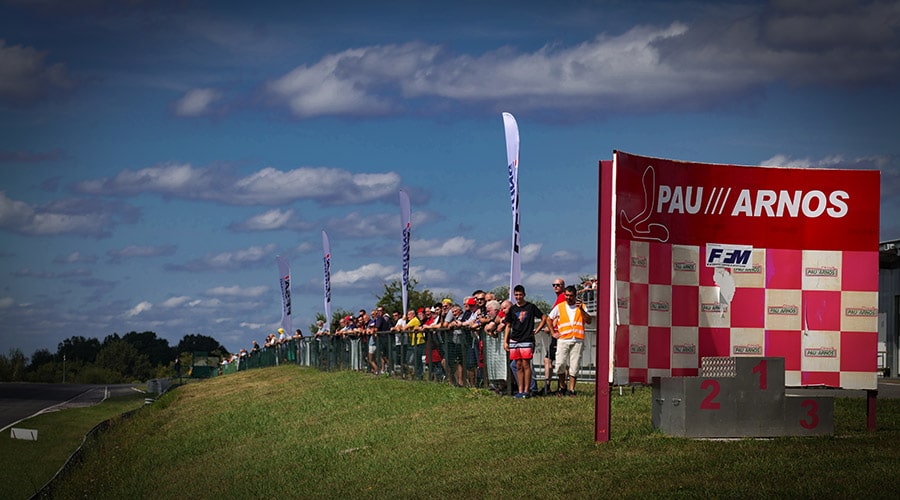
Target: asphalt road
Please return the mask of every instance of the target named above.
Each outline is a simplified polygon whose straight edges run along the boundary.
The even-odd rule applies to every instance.
[[[0,431],[4,431],[16,423],[39,413],[63,408],[94,405],[102,401],[107,397],[113,397],[133,393],[136,387],[132,384],[104,385],[77,384],[0,383]]]

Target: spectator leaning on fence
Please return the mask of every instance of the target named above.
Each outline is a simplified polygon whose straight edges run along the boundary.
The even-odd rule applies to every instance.
[[[407,360],[407,364],[414,367],[414,375],[417,380],[423,378],[423,369],[422,358],[425,353],[425,341],[419,318],[417,316],[417,312],[410,309],[407,313],[407,319],[403,328],[408,336],[409,346],[409,356]]]
[[[575,396],[575,385],[584,343],[585,329],[584,325],[592,323],[593,318],[584,308],[581,300],[577,298],[577,291],[572,285],[565,288],[565,302],[555,305],[549,315],[553,324],[559,332],[559,340],[556,359],[556,364],[560,387],[558,391],[559,396]],[[563,385],[566,371],[568,369],[568,386]]]

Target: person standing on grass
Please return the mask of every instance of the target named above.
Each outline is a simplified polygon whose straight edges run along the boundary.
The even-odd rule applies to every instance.
[[[552,321],[545,315],[534,333],[537,334],[543,329],[547,330],[548,336],[541,339],[545,342],[543,351],[544,353],[544,367],[545,385],[542,391],[543,395],[550,395],[550,384],[553,377],[553,364],[556,358],[559,333],[554,327]],[[554,292],[557,296],[554,307],[565,301],[565,281],[561,278],[556,278],[552,284]],[[561,389],[565,387],[565,383],[561,381],[557,389]]]
[[[555,305],[548,316],[554,328],[559,334],[555,363],[559,380],[558,396],[575,396],[575,385],[583,348],[585,332],[585,324],[591,324],[593,320],[592,316],[585,310],[574,286],[567,286],[565,290],[565,302]],[[565,386],[565,376],[568,369],[568,382]]]
[[[531,363],[533,356],[535,338],[534,334],[535,328],[535,320],[543,319],[543,314],[537,306],[525,300],[526,293],[524,286],[520,285],[515,285],[513,294],[515,302],[510,308],[504,319],[505,324],[504,345],[505,350],[509,353],[510,359],[516,361],[516,377],[519,390],[515,397],[519,399],[528,398],[532,374]]]

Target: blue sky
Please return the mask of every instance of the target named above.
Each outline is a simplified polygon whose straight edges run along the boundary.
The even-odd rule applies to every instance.
[[[881,169],[881,241],[900,236],[900,1],[772,1],[340,2],[116,1],[0,0],[0,353],[19,347],[27,356],[75,334],[102,339],[108,334],[150,330],[174,344],[187,334],[212,335],[234,351],[278,328],[281,314],[276,255],[288,256],[292,265],[295,325],[305,328],[323,308],[321,229],[331,238],[333,308],[371,308],[385,281],[400,277],[399,189],[408,190],[412,203],[412,277],[431,290],[460,298],[477,288],[490,289],[508,282],[511,223],[501,111],[513,112],[519,122],[523,280],[531,297],[548,297],[553,276],[571,281],[596,270],[597,161],[611,158],[613,150],[692,161],[779,166]]]

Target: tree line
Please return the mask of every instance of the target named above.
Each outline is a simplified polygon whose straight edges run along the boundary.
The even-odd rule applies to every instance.
[[[212,337],[198,334],[185,335],[176,346],[170,346],[168,340],[159,337],[153,331],[137,332],[133,331],[121,336],[117,333],[106,336],[102,342],[96,338],[72,336],[59,343],[54,354],[48,349],[38,349],[29,358],[19,349],[11,349],[7,355],[0,354],[0,381],[24,381],[28,382],[106,384],[117,383],[128,383],[175,375],[173,366],[176,358],[180,359],[181,366],[191,367],[193,352],[207,352],[213,356],[223,357],[231,354],[222,344]]]

